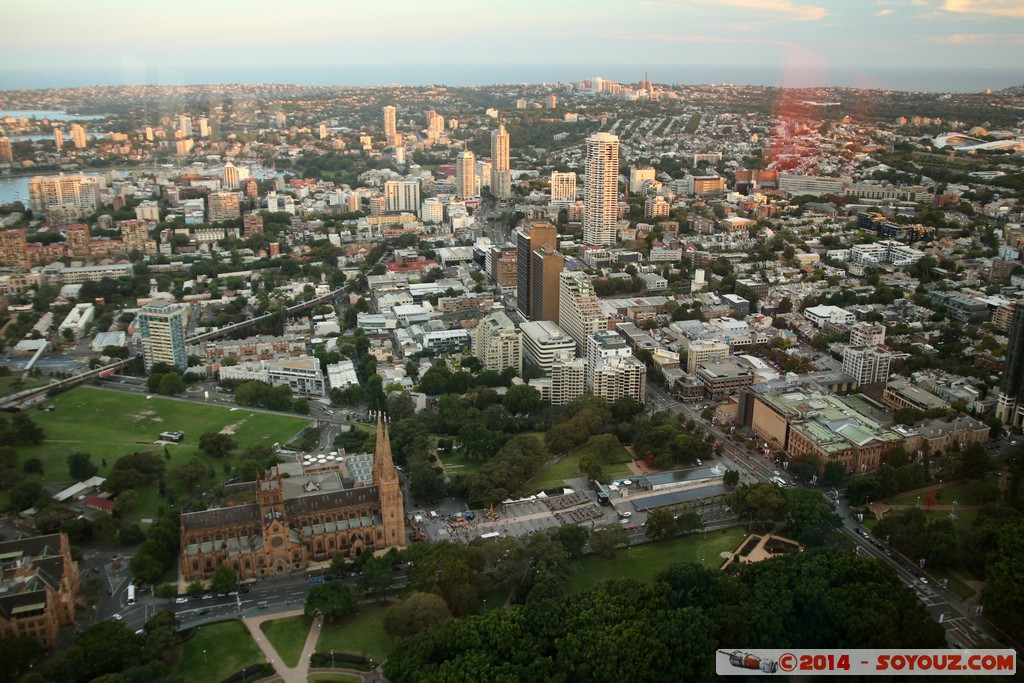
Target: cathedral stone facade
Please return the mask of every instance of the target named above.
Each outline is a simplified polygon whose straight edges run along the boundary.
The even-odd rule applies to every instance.
[[[241,580],[251,579],[304,569],[312,562],[327,561],[339,553],[349,557],[404,546],[406,538],[403,500],[391,452],[387,428],[378,417],[372,485],[346,488],[338,473],[283,477],[279,467],[269,472],[260,480],[246,485],[255,489],[256,499],[254,503],[185,514],[181,515],[181,575],[188,582],[209,580],[218,565],[225,564],[233,569]]]

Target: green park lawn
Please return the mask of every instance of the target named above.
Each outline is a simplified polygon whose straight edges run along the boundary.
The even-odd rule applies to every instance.
[[[341,683],[361,683],[362,677],[346,674],[333,673],[331,674],[314,674],[309,676],[307,680],[310,683],[332,683],[336,682]]]
[[[710,569],[716,569],[723,564],[722,551],[734,551],[747,533],[741,526],[708,532],[706,539],[703,533],[635,546],[628,550],[624,548],[617,550],[615,559],[609,560],[593,555],[586,556],[579,561],[580,569],[568,578],[569,589],[573,591],[587,590],[605,580],[627,578],[642,582],[650,582],[656,574],[671,564],[698,562]]]
[[[89,387],[80,387],[47,401],[54,411],[30,411],[29,415],[44,431],[46,439],[41,445],[19,448],[19,461],[35,458],[42,460],[44,472],[40,482],[56,486],[72,484],[67,471],[67,456],[78,451],[90,452],[101,477],[109,474],[116,460],[130,453],[164,448],[154,445],[161,431],[185,431],[184,442],[167,446],[169,470],[180,467],[196,456],[204,463],[214,466],[220,478],[224,463],[210,458],[197,448],[199,439],[204,432],[230,430],[240,449],[259,444],[286,443],[309,424],[309,419],[176,400],[155,396],[151,398]],[[154,485],[140,488],[141,506],[132,513],[139,518],[154,517],[161,502]]]
[[[316,648],[317,652],[327,652],[331,651],[362,655],[372,659],[375,664],[385,660],[393,647],[393,640],[383,630],[383,621],[386,609],[376,604],[360,604],[360,613],[346,618],[336,624],[324,623]]]
[[[8,375],[0,376],[0,396],[11,394],[24,390],[46,385],[52,381],[48,378],[38,377],[24,377],[23,372],[13,372]]]
[[[528,490],[537,491],[560,487],[564,484],[564,480],[580,477],[579,466],[580,460],[595,449],[593,444],[589,443],[572,451],[547,468],[543,469],[528,482]],[[631,461],[631,457],[624,447],[619,446],[613,454],[610,463],[603,465],[604,472],[607,478],[611,479],[629,477],[632,473],[626,464]]]
[[[438,458],[443,464],[445,470],[449,477],[457,474],[468,475],[476,473],[480,468],[484,461],[471,459],[467,457],[460,451],[453,451],[448,453],[438,454]]]
[[[293,667],[297,665],[308,635],[312,620],[304,616],[296,616],[263,622],[260,626],[267,639],[281,657],[286,666]]]
[[[929,490],[934,491],[937,504],[944,505],[951,505],[955,499],[960,505],[975,505],[981,502],[972,498],[970,490],[970,482],[960,480],[931,487]],[[927,491],[912,494],[891,499],[886,502],[892,505],[912,505],[919,504],[924,508]],[[991,474],[986,477],[986,482],[994,482],[999,479],[995,474]]]
[[[266,660],[243,623],[237,619],[198,627],[194,635],[180,646],[180,660],[174,670],[184,681],[220,681],[247,666],[257,663],[262,663]]]

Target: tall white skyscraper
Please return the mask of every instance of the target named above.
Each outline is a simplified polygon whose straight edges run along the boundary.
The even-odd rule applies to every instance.
[[[397,129],[396,108],[390,105],[383,107],[384,125],[384,133],[385,137],[395,136]]]
[[[510,146],[510,138],[503,124],[491,133],[491,148],[492,164],[490,184],[491,194],[500,199],[506,199],[511,197],[511,180],[509,154]]]
[[[559,276],[559,326],[575,341],[577,352],[582,353],[586,351],[587,338],[595,333],[608,330],[608,322],[602,311],[589,277],[582,273],[573,271],[562,271]]]
[[[551,192],[551,204],[558,206],[566,206],[576,201],[576,190],[577,180],[575,172],[564,172],[552,171],[550,182]]]
[[[178,119],[178,128],[186,137],[192,135],[192,123],[190,117],[187,115],[181,115]]]
[[[458,198],[463,199],[469,199],[477,196],[476,189],[476,179],[475,156],[471,151],[466,150],[459,153],[456,160],[456,193]]]
[[[139,312],[137,320],[141,338],[144,358],[144,364],[147,371],[156,363],[165,363],[182,371],[187,367],[187,357],[185,343],[185,329],[183,309],[167,301],[157,301],[143,307]]]
[[[55,147],[58,153],[62,150],[63,138],[61,130],[58,128],[53,128]]]
[[[419,217],[420,211],[420,180],[407,178],[385,181],[384,192],[387,212],[412,212]]]
[[[225,188],[231,190],[238,190],[241,186],[241,181],[248,179],[249,175],[249,169],[242,167],[236,167],[230,161],[225,163],[223,171],[223,183]]]
[[[584,216],[583,235],[584,243],[588,245],[615,245],[618,204],[619,148],[618,137],[609,133],[599,132],[586,139],[586,180],[584,196]]]

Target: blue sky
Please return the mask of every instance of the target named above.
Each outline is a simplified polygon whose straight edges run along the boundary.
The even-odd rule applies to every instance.
[[[687,64],[768,66],[806,70],[839,67],[1018,67],[1024,56],[1024,0],[512,0],[446,0],[442,2],[399,0],[334,0],[329,2],[244,0],[151,2],[111,0],[83,4],[78,0],[8,0],[4,7],[5,39],[0,47],[3,68],[120,68],[127,73],[200,66],[452,63],[499,64]]]

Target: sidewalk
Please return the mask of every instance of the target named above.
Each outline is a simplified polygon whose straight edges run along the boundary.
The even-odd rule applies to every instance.
[[[275,668],[279,677],[286,683],[306,683],[309,673],[309,659],[315,648],[318,641],[322,624],[322,620],[316,619],[311,627],[297,665],[293,668],[287,667],[274,648],[266,638],[260,627],[263,622],[284,618],[304,615],[303,610],[294,610],[288,612],[256,616],[244,618],[243,622],[270,664]]]
[[[273,678],[279,678],[286,683],[307,683],[310,673],[340,673],[360,678],[366,683],[377,683],[385,681],[378,670],[362,671],[340,667],[309,669],[310,656],[315,652],[322,626],[322,620],[316,619],[311,627],[297,664],[292,668],[286,667],[275,649],[265,637],[260,627],[262,622],[303,615],[304,610],[294,610],[288,612],[254,616],[242,620],[270,664],[275,668],[277,675]]]

